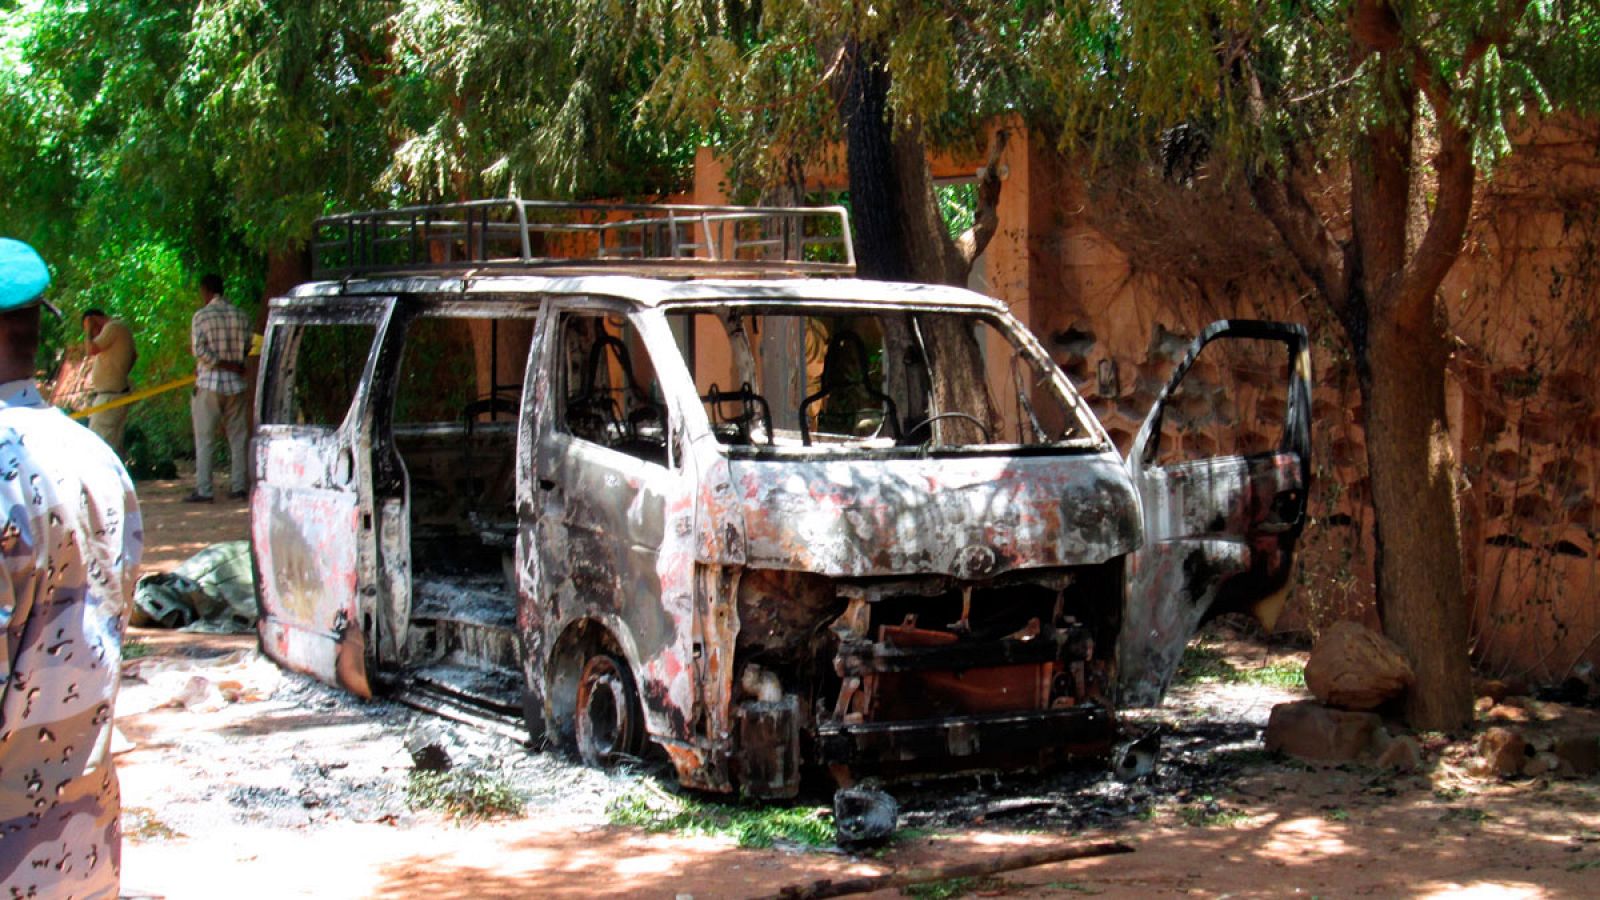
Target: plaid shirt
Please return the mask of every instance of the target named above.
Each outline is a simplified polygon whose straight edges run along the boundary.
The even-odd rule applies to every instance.
[[[197,362],[197,387],[225,395],[239,394],[245,390],[246,384],[242,375],[216,368],[217,364],[223,362],[245,363],[250,341],[250,321],[247,315],[218,295],[194,314],[192,321],[192,350]]]

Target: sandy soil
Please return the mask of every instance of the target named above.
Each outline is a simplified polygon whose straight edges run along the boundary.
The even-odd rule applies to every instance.
[[[1027,869],[965,885],[967,896],[1141,897],[1186,894],[1246,896],[1591,896],[1600,891],[1600,782],[1548,780],[1486,781],[1467,776],[1465,743],[1429,742],[1426,772],[1402,775],[1357,767],[1316,768],[1269,758],[1255,749],[1268,710],[1293,692],[1237,683],[1185,687],[1160,717],[1169,733],[1161,767],[1146,784],[1122,785],[1094,772],[1048,778],[964,779],[898,791],[911,834],[869,855],[739,848],[727,839],[653,833],[607,824],[607,803],[637,788],[648,773],[604,774],[388,703],[361,703],[271,666],[256,653],[253,639],[137,631],[132,638],[148,655],[128,662],[117,722],[132,747],[118,756],[124,799],[124,893],[136,897],[752,897],[775,893],[783,885],[965,860],[1022,848],[1110,838],[1134,844],[1135,854]],[[467,825],[407,806],[404,790],[412,764],[404,740],[418,728],[432,728],[457,763],[499,773],[529,795],[524,816]],[[244,504],[182,505],[187,482],[141,484],[152,569],[168,568],[210,542],[246,536]],[[1227,646],[1228,657],[1244,668],[1285,655],[1247,641]],[[1550,708],[1546,713],[1600,719],[1593,711]]]
[[[222,489],[212,504],[185,504],[180,501],[193,490],[192,463],[185,463],[179,479],[142,481],[136,486],[145,528],[146,545],[143,566],[144,574],[169,571],[191,556],[213,543],[249,538],[248,510],[246,502],[229,500],[226,495],[227,475],[225,470],[214,474],[215,486]]]

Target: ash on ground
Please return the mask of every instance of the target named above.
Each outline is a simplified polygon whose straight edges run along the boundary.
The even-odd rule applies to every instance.
[[[1114,825],[1143,817],[1159,802],[1203,803],[1247,769],[1273,764],[1262,749],[1262,733],[1273,704],[1303,698],[1302,692],[1260,685],[1230,684],[1192,684],[1173,687],[1161,709],[1124,714],[1124,731],[1131,740],[1156,732],[1160,742],[1151,771],[1124,782],[1103,760],[1040,775],[998,773],[893,786],[891,791],[901,804],[901,828],[962,828],[985,825],[1000,828],[1044,828],[1073,831]]]
[[[167,769],[158,812],[136,805],[124,809],[131,839],[181,837],[228,824],[307,829],[331,822],[384,822],[401,825],[436,812],[413,808],[406,791],[418,767],[406,742],[424,728],[453,768],[481,774],[521,796],[527,816],[549,809],[603,821],[607,804],[633,787],[642,775],[627,770],[610,773],[588,768],[557,753],[533,752],[515,740],[384,700],[365,701],[300,675],[281,671],[253,649],[209,657],[180,654],[147,658],[125,664],[124,685],[118,700],[119,765],[125,769],[145,764]]]
[[[401,825],[439,812],[414,807],[407,790],[418,770],[444,768],[475,771],[516,792],[529,816],[547,809],[604,823],[609,806],[648,779],[675,791],[669,767],[654,759],[613,773],[585,767],[563,753],[535,751],[509,737],[383,700],[366,701],[303,676],[282,671],[252,648],[208,656],[183,650],[127,663],[117,722],[131,744],[119,765],[147,763],[174,768],[160,802],[159,828],[139,826],[152,810],[129,809],[130,833],[159,838],[200,832],[220,824],[309,829],[330,822],[385,822]],[[1190,683],[1174,687],[1162,709],[1124,716],[1125,732],[1133,737],[1159,729],[1160,748],[1152,768],[1123,781],[1102,761],[1042,775],[995,773],[889,786],[900,807],[900,828],[970,827],[1079,829],[1113,824],[1143,815],[1158,801],[1204,802],[1245,768],[1267,764],[1260,737],[1273,704],[1302,697],[1300,692],[1256,684]],[[827,803],[832,787],[809,787],[801,802]]]

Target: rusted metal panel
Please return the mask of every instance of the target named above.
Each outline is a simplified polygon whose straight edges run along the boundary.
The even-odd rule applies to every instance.
[[[1137,548],[1141,533],[1137,503],[1121,462],[1111,455],[1080,454],[1053,456],[804,461],[732,461],[731,466],[747,519],[747,561],[751,566],[799,570],[848,577],[939,574],[971,579],[990,577],[1016,569],[1098,564]]]
[[[381,604],[377,617],[378,646],[377,655],[384,660],[397,660],[403,657],[410,626],[412,597],[412,575],[410,533],[410,512],[403,498],[388,498],[383,501],[378,519],[378,556],[383,589],[380,593]]]
[[[338,427],[272,424],[281,410],[266,408],[285,389],[281,381],[299,347],[283,340],[286,326],[338,323],[374,324],[375,343],[393,306],[393,298],[371,298],[364,301],[340,301],[290,314],[279,310],[270,315],[265,358],[257,393],[259,425],[253,443],[256,484],[251,497],[253,547],[259,572],[258,591],[262,612],[259,628],[264,652],[284,665],[361,695],[370,697],[368,628],[373,626],[378,592],[370,484],[370,441],[361,391]],[[376,343],[366,350],[361,384],[370,382]]]
[[[800,783],[801,753],[799,737],[801,720],[798,699],[791,695],[772,702],[751,701],[739,703],[733,723],[734,773],[742,792],[748,796],[762,798],[792,798],[798,794]]]
[[[1115,734],[1115,720],[1109,711],[1096,705],[1034,712],[952,717],[911,721],[821,725],[818,729],[820,757],[829,763],[883,767],[911,763],[923,770],[958,767],[966,760],[987,756],[986,762],[1004,760],[1019,768],[1037,768],[1075,758],[1086,759],[1101,758],[1108,752]]]
[[[252,500],[252,530],[261,578],[258,588],[262,611],[260,631],[264,651],[285,666],[345,688],[361,696],[372,696],[366,673],[357,567],[357,543],[361,514],[354,493],[309,490],[285,491],[268,482],[257,486]]]

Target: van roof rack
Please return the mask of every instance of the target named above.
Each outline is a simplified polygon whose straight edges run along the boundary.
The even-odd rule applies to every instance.
[[[847,211],[842,207],[759,207],[567,202],[512,199],[489,199],[340,214],[316,220],[312,245],[314,277],[335,278],[404,272],[461,271],[490,268],[622,273],[672,277],[804,274],[852,275],[856,269]]]

